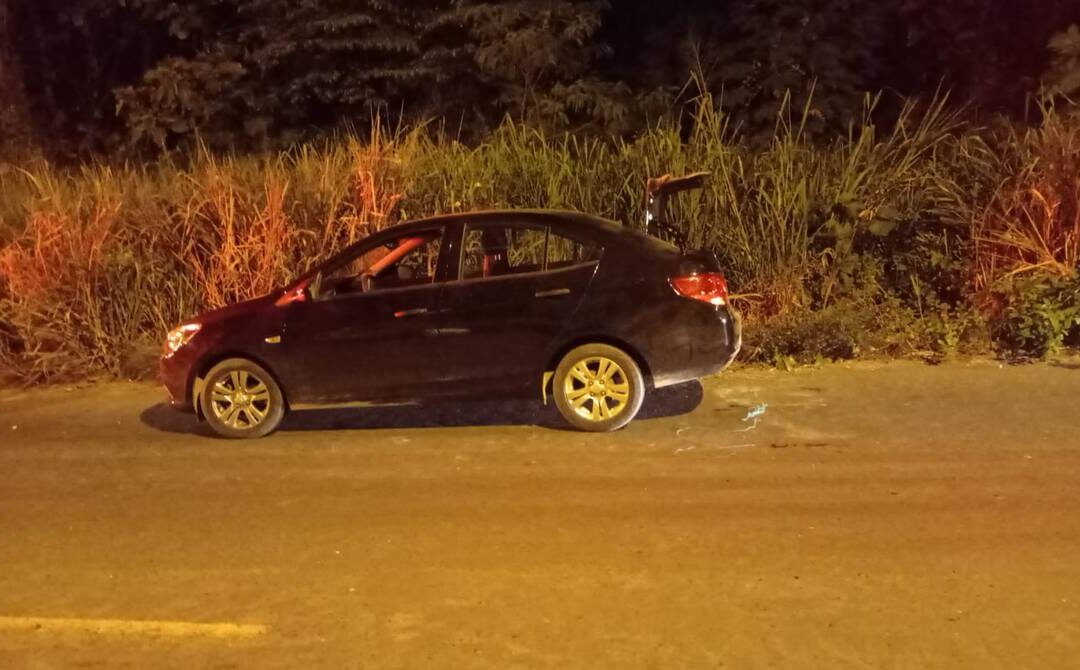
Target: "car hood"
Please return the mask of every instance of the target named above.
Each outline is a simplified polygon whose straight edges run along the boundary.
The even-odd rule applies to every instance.
[[[245,301],[228,305],[205,312],[196,317],[194,321],[206,325],[241,317],[249,317],[261,312],[272,305],[280,295],[281,291],[275,291],[263,296]]]

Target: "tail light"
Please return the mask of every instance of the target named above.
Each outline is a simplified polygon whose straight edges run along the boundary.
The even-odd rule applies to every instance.
[[[673,277],[669,279],[669,283],[676,293],[684,297],[709,303],[717,306],[726,304],[728,297],[728,290],[726,278],[720,273],[704,273],[680,277]]]

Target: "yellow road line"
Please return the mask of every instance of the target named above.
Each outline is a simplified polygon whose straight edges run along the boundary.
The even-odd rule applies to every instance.
[[[203,637],[227,639],[232,638],[252,638],[264,634],[270,629],[266,626],[254,624],[218,623],[199,623],[168,621],[26,617],[0,617],[0,631],[37,631],[59,633],[87,633],[109,635],[140,635],[170,637]]]

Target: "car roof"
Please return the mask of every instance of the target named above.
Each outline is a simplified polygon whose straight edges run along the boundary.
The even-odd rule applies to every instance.
[[[573,230],[584,232],[592,237],[614,238],[631,243],[651,242],[652,238],[639,231],[615,221],[601,217],[574,211],[550,209],[497,209],[443,214],[409,221],[380,230],[377,235],[401,233],[407,233],[411,230],[437,225],[443,225],[464,221],[473,222],[506,220],[507,223],[533,223],[558,227],[568,231]]]
[[[457,212],[430,216],[401,223],[383,230],[402,229],[410,227],[452,223],[463,221],[510,219],[523,222],[529,220],[549,222],[554,219],[571,223],[583,223],[587,226],[596,227],[620,226],[617,222],[578,212],[549,209],[492,209],[463,212]]]

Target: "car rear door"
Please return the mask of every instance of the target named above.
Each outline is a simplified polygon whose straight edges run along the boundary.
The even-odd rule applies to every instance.
[[[565,252],[571,241],[550,231],[546,225],[485,221],[464,224],[458,280],[447,283],[443,295],[443,315],[440,327],[444,379],[456,385],[462,393],[498,396],[503,393],[526,390],[538,383],[550,345],[580,304],[598,264],[594,255],[582,256],[575,262],[569,262]]]

